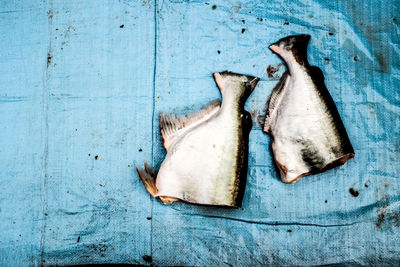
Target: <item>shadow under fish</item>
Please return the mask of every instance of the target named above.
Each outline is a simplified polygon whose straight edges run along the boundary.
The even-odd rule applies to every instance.
[[[221,91],[222,101],[214,101],[194,114],[180,117],[172,114],[160,114],[160,126],[163,143],[167,153],[157,174],[152,168],[145,163],[145,169],[137,169],[138,174],[148,192],[154,197],[158,197],[165,205],[177,201],[182,201],[195,204],[234,207],[241,207],[247,173],[248,155],[248,139],[252,124],[251,116],[244,108],[244,104],[258,82],[260,78],[228,72],[213,73],[216,84]]]
[[[264,126],[264,131],[272,136],[272,148],[275,162],[280,172],[281,180],[286,183],[294,183],[303,176],[321,172],[343,164],[349,159],[354,157],[354,151],[336,106],[324,83],[324,77],[320,69],[309,65],[307,58],[307,47],[311,35],[299,35],[286,37],[273,44],[269,48],[284,60],[288,69],[283,75],[271,94]]]

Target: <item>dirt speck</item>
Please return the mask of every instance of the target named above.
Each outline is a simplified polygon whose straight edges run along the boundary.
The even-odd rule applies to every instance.
[[[328,34],[329,36],[333,36],[335,34],[333,32],[329,32]]]
[[[124,24],[123,24],[119,26],[121,27],[119,28],[124,28]]]
[[[221,54],[221,51],[219,50],[216,51],[218,52],[216,53]]]
[[[49,51],[47,54],[47,66],[48,68],[51,63],[52,57]]]
[[[140,147],[138,151],[141,152],[143,151]]]
[[[102,158],[101,155],[95,155],[94,159],[95,157],[95,160],[100,160]]]
[[[359,59],[357,56],[354,56],[353,58],[353,62],[354,60],[355,62],[360,60]]]
[[[216,10],[217,6],[215,5],[213,5],[212,8],[212,10]]]
[[[329,201],[325,200],[325,204],[326,203]]]
[[[358,197],[359,195],[359,191],[355,190],[354,188],[350,188],[349,190],[350,194],[354,197]]]
[[[244,34],[246,30],[245,28],[242,28],[241,31],[242,34]]]
[[[77,243],[79,243],[81,238],[82,237],[78,236],[77,241]]]
[[[152,217],[149,216],[145,218],[148,220],[152,220]]]
[[[49,19],[52,19],[53,17],[53,12],[50,8],[50,10],[48,10],[47,14]]]
[[[240,21],[243,22],[241,23],[245,24],[245,20],[244,19]]]
[[[289,232],[289,233],[293,231],[290,229],[288,229],[287,232]]]
[[[145,255],[143,256],[142,257],[145,262],[151,263],[152,261],[152,257],[148,255]]]
[[[263,18],[257,18],[258,21],[262,22],[263,20]]]
[[[385,220],[386,210],[381,210],[378,214],[378,218],[376,223],[376,227],[378,228],[382,228],[381,227]]]
[[[369,187],[370,183],[370,181],[368,180],[364,183],[364,187],[367,188]]]
[[[286,21],[282,24],[285,25],[289,25],[289,23],[290,22]]]

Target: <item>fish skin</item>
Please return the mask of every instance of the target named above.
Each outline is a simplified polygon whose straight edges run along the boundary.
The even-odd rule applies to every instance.
[[[268,109],[264,126],[264,131],[272,136],[272,149],[276,165],[280,172],[281,180],[286,183],[293,183],[304,176],[319,173],[343,164],[349,159],[354,157],[354,151],[336,106],[324,83],[324,77],[321,70],[317,67],[309,65],[307,58],[307,46],[311,36],[303,34],[285,37],[268,47],[286,62],[287,69],[274,89],[269,100]]]
[[[174,115],[163,115],[161,129],[164,144],[167,154],[156,176],[148,166],[143,170],[137,168],[138,174],[149,193],[155,197],[159,197],[164,204],[169,204],[175,201],[182,201],[194,204],[233,207],[240,207],[242,201],[247,174],[248,154],[248,139],[252,124],[250,114],[244,110],[244,104],[259,80],[255,77],[227,72],[222,72],[212,74],[222,95],[222,102],[220,106],[213,102],[196,114],[191,116],[186,116],[181,119]]]

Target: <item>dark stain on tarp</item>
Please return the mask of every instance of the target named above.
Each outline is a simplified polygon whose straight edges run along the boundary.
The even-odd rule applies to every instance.
[[[353,21],[353,25],[360,25],[359,29],[362,36],[365,37],[366,42],[370,48],[370,53],[372,53],[376,59],[376,62],[374,62],[374,70],[384,73],[388,73],[390,66],[391,55],[390,42],[391,40],[381,36],[381,32],[387,32],[392,31],[389,24],[379,20],[379,19],[371,19],[368,11],[361,6],[348,3],[344,1],[344,5],[348,8],[348,12],[352,15],[348,17]]]
[[[359,191],[354,189],[355,188],[350,188],[349,190],[350,194],[354,197],[358,197],[359,195]]]
[[[385,216],[386,212],[387,211],[383,210],[378,213],[378,218],[376,223],[376,227],[378,228],[382,228],[381,227],[385,220]]]
[[[381,199],[382,203],[377,211],[378,215],[377,219],[376,224],[375,224],[378,229],[380,229],[385,220],[385,216],[387,211],[386,210],[389,204],[389,195],[384,195]]]
[[[51,63],[52,57],[49,51],[47,54],[47,69]]]
[[[375,54],[375,55],[378,61],[380,68],[380,69],[383,73],[387,73],[389,70],[389,60],[387,56],[387,51],[380,51]]]
[[[153,260],[152,261],[152,257],[153,256],[146,255],[142,256],[142,257],[145,262],[151,263]]]
[[[51,10],[48,10],[47,14],[49,19],[52,19],[53,17],[53,10],[49,9]]]

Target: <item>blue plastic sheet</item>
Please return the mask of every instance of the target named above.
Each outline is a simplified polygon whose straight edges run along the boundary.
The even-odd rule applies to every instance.
[[[47,264],[121,263],[167,265],[253,265],[379,264],[400,265],[400,73],[399,6],[396,0],[313,1],[309,0],[285,1],[182,1],[121,0],[117,1],[61,0],[25,1],[0,1],[0,266],[19,266]],[[253,116],[254,125],[250,135],[249,171],[243,205],[240,209],[211,208],[178,203],[167,206],[150,197],[137,177],[134,166],[146,160],[158,167],[165,154],[160,138],[157,118],[160,112],[190,112],[221,96],[210,74],[223,69],[258,76],[261,80],[245,106]],[[303,178],[297,184],[283,184],[274,168],[269,137],[263,133],[257,120],[264,115],[265,103],[284,69],[279,58],[267,49],[268,45],[286,35],[310,33],[309,61],[323,70],[327,87],[336,103],[355,150],[355,157],[342,166],[320,174]],[[280,69],[275,74],[266,72],[269,66]],[[351,187],[360,194],[354,197],[349,191]]]

